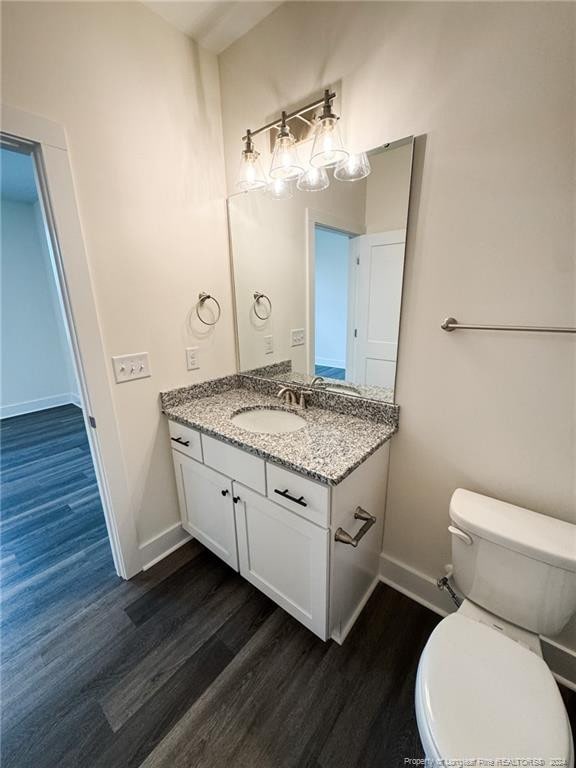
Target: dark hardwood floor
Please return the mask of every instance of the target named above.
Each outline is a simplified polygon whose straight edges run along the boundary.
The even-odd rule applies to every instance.
[[[2,720],[1,763],[4,768],[203,768],[393,768],[422,755],[414,715],[414,687],[418,657],[439,617],[383,584],[377,588],[343,646],[319,640],[198,543],[190,542],[148,571],[125,583],[114,575],[108,543],[95,535],[80,556],[58,557],[40,545],[52,541],[50,535],[17,549],[14,524],[20,513],[22,539],[34,534],[33,511],[49,526],[50,512],[55,514],[54,528],[76,529],[58,504],[50,506],[41,484],[17,486],[18,463],[9,452],[4,469],[10,503],[1,524],[14,535],[3,541],[3,563],[8,586],[2,638]],[[78,476],[90,471],[81,461],[71,424],[63,420],[61,439],[70,442],[69,452],[52,463],[65,505],[73,507]],[[565,691],[572,718],[576,719],[576,697]],[[58,545],[66,552],[65,536]]]
[[[325,366],[319,365],[315,365],[315,375],[321,376],[332,379],[345,380],[345,369]]]

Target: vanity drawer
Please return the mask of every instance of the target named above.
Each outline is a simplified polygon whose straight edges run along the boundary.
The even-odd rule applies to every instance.
[[[316,524],[327,528],[330,523],[330,492],[329,487],[306,478],[300,475],[267,462],[266,468],[267,476],[268,498]]]
[[[169,420],[169,431],[172,448],[198,461],[202,462],[202,450],[200,434],[197,430],[180,424],[176,422]]]
[[[263,459],[209,436],[202,435],[202,442],[204,463],[212,467],[223,474],[265,495],[266,491],[265,463]]]

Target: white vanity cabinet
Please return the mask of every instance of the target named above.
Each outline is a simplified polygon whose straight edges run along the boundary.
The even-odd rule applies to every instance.
[[[324,640],[331,637],[342,643],[378,580],[388,464],[388,444],[384,444],[336,486],[328,486],[269,462],[241,449],[186,427],[187,454],[183,453],[179,442],[171,441],[183,527],[207,547],[308,628]],[[171,426],[171,438],[183,433]],[[361,540],[355,541],[361,528],[366,532]],[[194,445],[194,458],[188,451]]]
[[[182,523],[182,527],[233,568],[238,570],[238,561],[232,483],[231,479],[173,449],[173,457]]]
[[[311,630],[324,639],[326,638],[328,599],[329,530],[318,526],[276,504],[239,484],[234,483],[234,495],[238,500],[236,504],[236,520],[240,573],[248,580]]]

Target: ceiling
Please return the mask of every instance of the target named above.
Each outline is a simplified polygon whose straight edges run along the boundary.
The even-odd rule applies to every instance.
[[[32,158],[29,155],[11,151],[3,147],[0,150],[0,164],[1,198],[26,203],[34,203],[38,198]]]
[[[264,1],[254,0],[210,0],[206,2],[197,2],[193,0],[174,1],[170,0],[151,0],[143,3],[149,8],[175,27],[197,41],[201,45],[217,55],[255,26],[281,4],[282,0],[268,0]]]

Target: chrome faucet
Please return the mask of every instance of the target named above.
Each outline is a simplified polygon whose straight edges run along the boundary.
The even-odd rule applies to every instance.
[[[277,394],[277,397],[286,405],[302,409],[306,408],[305,392],[300,392],[299,399],[296,392],[291,387],[282,387]]]
[[[325,384],[325,379],[321,376],[315,376],[312,380],[310,385],[313,387],[316,385]]]

